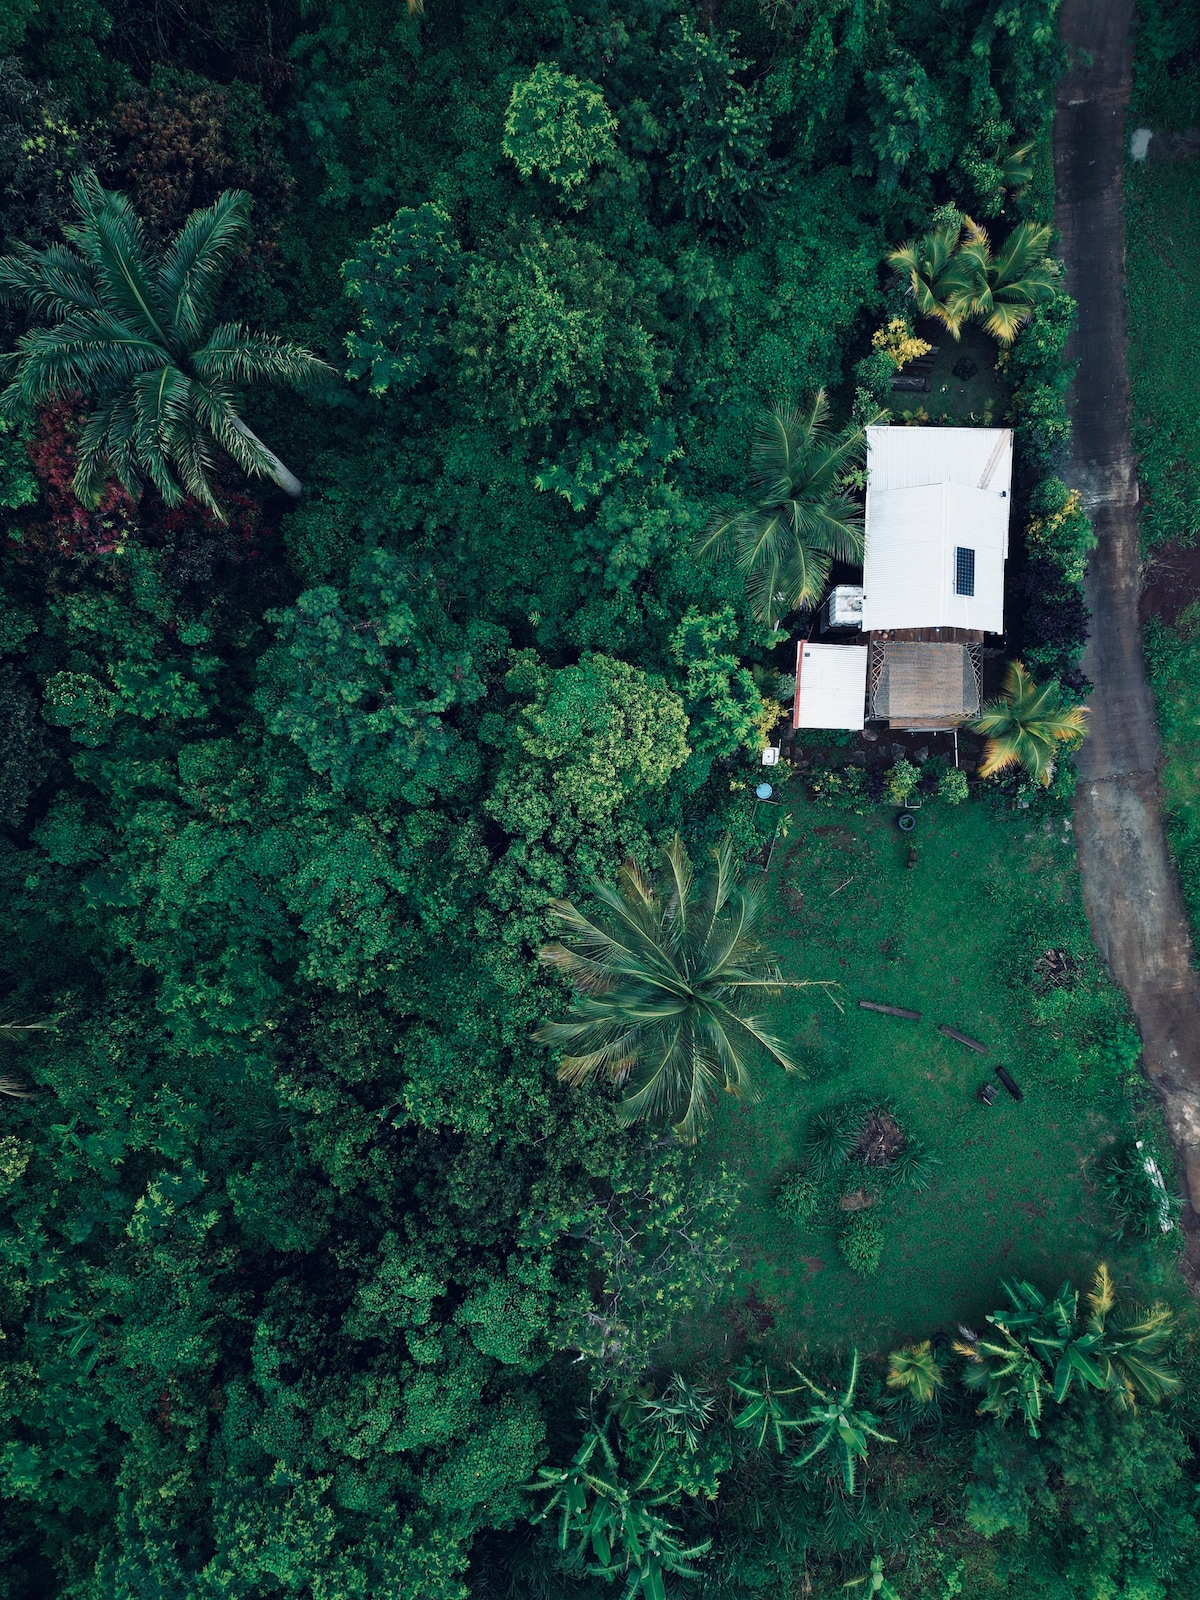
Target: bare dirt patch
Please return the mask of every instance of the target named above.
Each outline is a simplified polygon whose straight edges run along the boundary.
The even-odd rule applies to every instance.
[[[1143,565],[1145,584],[1140,597],[1139,616],[1143,626],[1153,616],[1173,626],[1181,614],[1200,594],[1200,545],[1184,548],[1172,544],[1155,551]]]

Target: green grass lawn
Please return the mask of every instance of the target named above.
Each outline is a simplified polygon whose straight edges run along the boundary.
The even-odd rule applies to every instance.
[[[1112,1225],[1095,1192],[1096,1160],[1128,1116],[1128,1083],[1138,1054],[1121,999],[1098,968],[1078,894],[1072,835],[1061,817],[999,812],[976,797],[959,808],[926,803],[915,833],[915,867],[891,806],[870,806],[865,815],[798,806],[794,834],[774,853],[767,932],[788,977],[835,978],[842,986],[843,1012],[814,990],[799,990],[773,1008],[771,1022],[805,1065],[805,1078],[765,1072],[760,1104],[725,1106],[703,1148],[702,1163],[726,1161],[745,1175],[749,1188],[734,1231],[739,1264],[734,1301],[694,1334],[714,1352],[738,1341],[736,1304],[761,1300],[776,1322],[766,1339],[787,1349],[853,1341],[866,1350],[980,1319],[997,1301],[998,1279],[1016,1273],[1048,1286],[1089,1276]],[[840,1259],[834,1222],[801,1228],[779,1218],[771,1201],[778,1178],[797,1162],[812,1113],[856,1094],[889,1098],[904,1126],[928,1145],[940,1161],[928,1191],[888,1193],[880,1204],[887,1242],[878,1274],[858,1277]],[[1075,986],[1039,994],[1032,962],[1047,948],[1069,951],[1079,965]],[[1002,1092],[989,1110],[976,1097],[997,1062],[1008,1066],[1026,1093],[1019,1105]],[[1109,1252],[1115,1270],[1140,1282],[1149,1263],[1137,1250]],[[920,1023],[864,1012],[859,998],[920,1010]],[[941,1022],[988,1044],[984,1057],[936,1032]]]
[[[1148,549],[1173,540],[1191,546],[1200,532],[1200,371],[1189,309],[1200,301],[1200,163],[1193,159],[1130,166],[1127,187],[1127,283],[1130,308],[1129,368],[1133,394],[1133,432],[1144,502],[1142,521],[1144,539]]]

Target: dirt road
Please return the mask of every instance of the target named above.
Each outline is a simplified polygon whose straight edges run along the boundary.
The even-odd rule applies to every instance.
[[[1161,1096],[1191,1203],[1189,1265],[1200,1267],[1200,981],[1194,968],[1189,926],[1162,827],[1157,769],[1160,755],[1153,702],[1144,670],[1139,622],[1138,491],[1129,427],[1124,270],[1124,205],[1125,115],[1132,69],[1133,0],[1063,0],[1059,31],[1072,53],[1072,65],[1058,92],[1054,140],[1058,221],[1071,292],[1079,303],[1079,322],[1069,355],[1079,363],[1073,407],[1074,437],[1069,477],[1082,492],[1100,542],[1087,573],[1086,597],[1093,616],[1084,669],[1094,685],[1088,738],[1080,752],[1075,822],[1085,899],[1098,947],[1129,998],[1142,1036],[1144,1067]]]

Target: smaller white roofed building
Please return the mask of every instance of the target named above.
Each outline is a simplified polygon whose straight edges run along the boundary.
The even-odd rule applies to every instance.
[[[793,728],[859,730],[864,726],[869,648],[865,645],[841,645],[815,644],[802,639],[797,642],[796,681],[793,715]]]
[[[1013,450],[1011,430],[925,426],[879,426],[867,428],[867,476],[862,626],[865,633],[934,628],[999,633],[1003,631],[1004,566],[1007,557]]]

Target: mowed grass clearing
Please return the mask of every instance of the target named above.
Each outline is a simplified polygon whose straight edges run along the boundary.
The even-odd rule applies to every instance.
[[[1072,833],[1060,817],[996,811],[975,797],[961,808],[926,804],[915,833],[916,865],[890,806],[871,806],[864,815],[800,805],[793,835],[775,849],[765,930],[787,977],[835,978],[841,986],[842,1012],[816,990],[794,990],[770,1006],[770,1023],[805,1066],[805,1078],[764,1069],[760,1103],[724,1106],[702,1148],[701,1164],[727,1162],[744,1176],[748,1188],[733,1231],[739,1263],[734,1299],[694,1333],[710,1350],[735,1346],[749,1324],[775,1320],[766,1340],[786,1351],[854,1342],[867,1351],[979,1319],[996,1304],[999,1279],[1016,1274],[1053,1288],[1065,1277],[1084,1281],[1105,1252],[1120,1276],[1141,1280],[1142,1255],[1103,1249],[1112,1224],[1096,1192],[1097,1154],[1111,1147],[1123,1118],[1137,1051],[1122,1000],[1097,965],[1078,892]],[[772,1199],[780,1178],[802,1158],[806,1128],[813,1113],[858,1095],[890,1100],[902,1124],[940,1159],[927,1191],[888,1191],[879,1205],[887,1243],[877,1275],[862,1278],[845,1267],[835,1242],[843,1214],[801,1228],[777,1215]],[[1047,948],[1068,951],[1078,968],[1073,987],[1040,992],[1032,962]],[[1019,1105],[1002,1091],[989,1109],[976,1096],[998,1062],[1009,1067],[1026,1094]],[[920,1023],[862,1011],[859,998],[920,1010]],[[983,1056],[937,1033],[941,1022],[989,1045]]]

